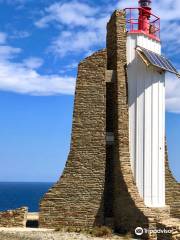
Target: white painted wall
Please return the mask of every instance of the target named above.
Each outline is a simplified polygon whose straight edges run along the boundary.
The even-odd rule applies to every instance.
[[[160,54],[161,52],[161,46],[159,42],[140,34],[129,34],[127,37],[127,52],[128,74],[129,113],[130,141],[130,151],[132,168],[139,192],[144,201],[147,206],[156,207],[161,207],[165,206],[165,127],[165,73],[161,74],[152,67],[147,67],[137,54],[134,48],[138,45]]]

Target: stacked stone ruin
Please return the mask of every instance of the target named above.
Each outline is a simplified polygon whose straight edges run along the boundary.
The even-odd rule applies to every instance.
[[[0,213],[0,227],[26,227],[27,217],[28,212],[28,208],[27,207],[24,207],[16,209],[12,210],[9,210],[1,212]]]

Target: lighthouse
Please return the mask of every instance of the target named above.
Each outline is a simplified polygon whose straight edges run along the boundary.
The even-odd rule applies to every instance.
[[[152,12],[150,0],[139,0],[139,8],[126,8],[127,24],[127,61],[128,95],[129,117],[129,129],[130,153],[131,165],[135,181],[139,191],[140,195],[144,200],[145,205],[149,207],[165,207],[165,81],[166,71],[179,75],[177,71],[166,57],[161,54],[160,25],[160,18]]]
[[[64,170],[60,178],[41,200],[40,206],[39,223],[41,227],[52,228],[70,227],[77,229],[86,229],[104,225],[120,231],[133,233],[138,226],[147,229],[161,228],[159,220],[180,217],[180,193],[179,185],[173,177],[168,165],[168,157],[165,153],[165,88],[166,70],[179,76],[177,71],[172,64],[161,52],[160,27],[160,18],[153,13],[150,0],[140,0],[138,8],[128,8],[114,11],[107,24],[106,49],[99,50],[81,61],[78,66],[74,105],[72,130],[70,150]],[[143,239],[156,240],[156,236],[152,237],[150,233],[145,233]],[[178,219],[170,225],[177,229]],[[169,227],[169,223],[163,223],[162,228]],[[174,231],[173,236],[180,232]]]

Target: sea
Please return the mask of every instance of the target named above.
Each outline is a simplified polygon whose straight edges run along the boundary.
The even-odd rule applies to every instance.
[[[30,212],[35,212],[39,211],[39,203],[42,198],[49,188],[53,186],[54,183],[34,182],[0,182],[0,211],[4,211],[6,210],[18,208],[23,206],[27,206],[29,211]]]

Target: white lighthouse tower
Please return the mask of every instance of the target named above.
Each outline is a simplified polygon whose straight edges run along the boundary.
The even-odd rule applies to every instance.
[[[161,55],[160,26],[160,18],[153,14],[151,10],[151,0],[139,0],[139,8],[126,8],[128,30],[127,43],[127,58],[128,88],[130,143],[130,149],[131,163],[134,176],[139,192],[144,201],[146,206],[153,207],[165,207],[165,72],[168,71],[178,75],[177,71],[167,59]]]

